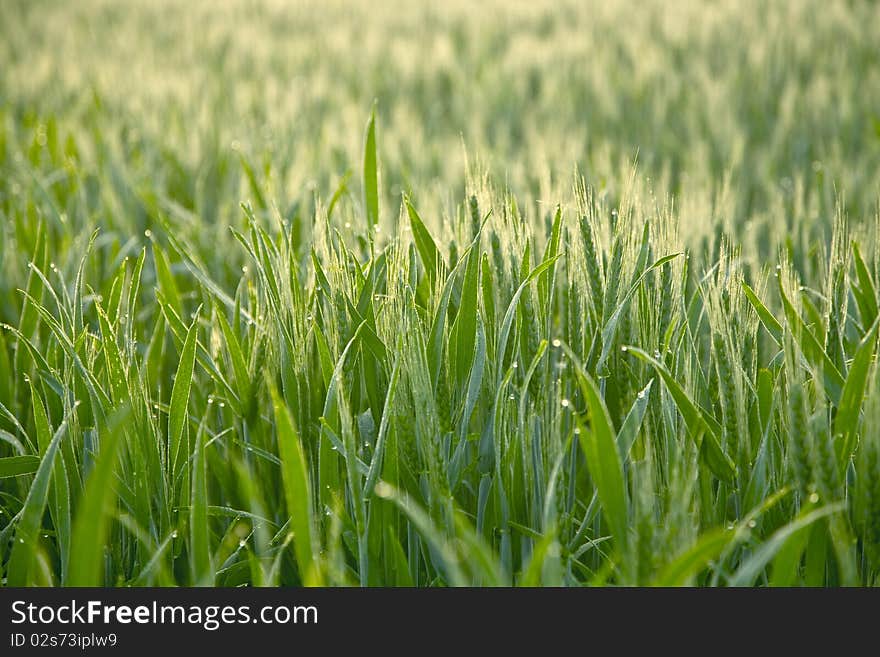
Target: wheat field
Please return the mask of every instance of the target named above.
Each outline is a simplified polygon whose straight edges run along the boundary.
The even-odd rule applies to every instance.
[[[0,572],[8,586],[303,586],[870,586],[880,584],[880,294],[880,4],[855,0],[501,2],[284,2],[280,0],[76,2],[6,0],[0,10]]]

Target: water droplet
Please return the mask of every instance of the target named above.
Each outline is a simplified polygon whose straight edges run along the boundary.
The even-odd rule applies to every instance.
[[[241,270],[243,274],[247,274],[248,272],[249,271],[247,266],[245,265],[246,266],[242,266]]]
[[[645,394],[644,389],[637,394],[638,399],[643,399],[645,398]]]
[[[819,501],[819,497],[818,493],[813,492],[809,497],[809,501],[814,504],[818,502]]]
[[[557,348],[561,346],[561,340],[560,340],[557,338],[552,341],[552,346]]]
[[[240,548],[244,548],[245,547],[247,543],[245,539],[241,539],[238,544]]]
[[[23,538],[19,538],[19,543],[23,544],[24,543],[24,539]]]
[[[144,235],[145,237],[150,238],[152,237],[152,231],[149,229],[148,229],[144,231]]]
[[[345,222],[345,227],[346,229],[350,229],[351,227],[351,223],[349,222]]]
[[[517,369],[518,367],[518,362],[514,360],[511,366],[513,369]]]
[[[514,401],[515,399],[515,398],[514,394],[511,393],[508,398],[510,401]]]
[[[376,495],[382,498],[387,498],[391,496],[393,492],[392,488],[387,482],[381,481],[375,485],[374,491]]]
[[[567,399],[562,399],[561,401],[561,405],[565,408],[569,407],[570,405],[570,401]]]
[[[753,529],[757,526],[756,520],[753,519],[748,522],[748,527]]]
[[[626,352],[628,351],[628,347],[626,346],[622,346],[621,349],[621,351],[625,353]]]
[[[220,402],[219,405],[220,408],[224,408],[225,407],[225,403],[224,402]]]
[[[574,430],[574,435],[576,436],[580,436],[581,434],[581,430],[577,427],[575,427]]]
[[[209,397],[207,401],[208,404],[210,405],[214,403],[214,399],[211,397]]]
[[[179,535],[178,530],[174,530],[171,535],[172,539],[177,539]]]

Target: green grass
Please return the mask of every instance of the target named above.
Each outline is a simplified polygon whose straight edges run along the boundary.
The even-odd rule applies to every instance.
[[[880,585],[880,309],[880,56],[874,33],[880,9],[868,2],[570,3],[450,3],[443,11],[415,3],[165,3],[7,2],[0,11],[0,466],[0,571],[6,585]]]

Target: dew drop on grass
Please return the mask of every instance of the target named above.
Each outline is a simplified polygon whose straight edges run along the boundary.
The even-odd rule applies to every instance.
[[[247,543],[245,539],[241,539],[238,544],[240,548],[244,548],[245,547]]]
[[[152,231],[148,229],[144,231],[144,236],[148,238],[151,238],[152,236]]]
[[[381,481],[375,485],[374,491],[377,496],[381,498],[387,498],[391,496],[393,492],[392,488],[387,482]]]
[[[809,501],[814,504],[819,502],[819,497],[818,493],[814,492],[809,497]]]
[[[515,399],[515,398],[514,394],[511,393],[508,398],[510,401],[514,401]]]
[[[557,338],[552,340],[552,346],[557,348],[561,346],[561,340]]]
[[[174,530],[171,535],[172,539],[177,539],[179,534],[178,531],[179,530]]]
[[[755,528],[757,524],[756,520],[753,519],[748,522],[748,527],[753,529],[754,528]]]
[[[562,407],[566,408],[570,406],[570,401],[567,399],[562,399],[561,402]]]
[[[626,353],[628,351],[628,347],[626,346],[622,346],[621,349],[622,352]]]
[[[637,395],[638,399],[643,399],[645,398],[645,394],[644,390],[640,391],[639,391]]]
[[[518,362],[514,360],[511,366],[513,369],[517,369],[518,367]]]

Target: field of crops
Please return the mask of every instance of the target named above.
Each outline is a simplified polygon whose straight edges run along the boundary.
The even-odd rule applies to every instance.
[[[361,586],[552,585],[880,585],[880,4],[855,0],[590,1],[380,2],[4,0],[0,8],[0,568],[5,585],[350,585]]]

